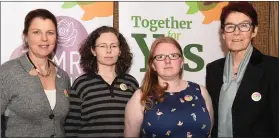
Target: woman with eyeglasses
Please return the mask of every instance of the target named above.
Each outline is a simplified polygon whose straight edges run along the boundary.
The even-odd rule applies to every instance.
[[[162,138],[166,137],[177,138],[189,138],[193,137],[200,138],[207,137],[210,133],[213,122],[213,112],[210,97],[206,89],[202,86],[193,82],[184,80],[182,78],[184,59],[181,47],[175,39],[168,37],[159,37],[153,42],[148,59],[147,70],[144,77],[142,86],[134,94],[128,103],[125,110],[125,126],[124,137],[139,137],[140,133],[141,133],[143,137],[149,138],[155,137]]]
[[[258,20],[256,11],[250,3],[246,2],[231,2],[230,4],[223,8],[220,19],[221,23],[222,36],[229,51],[226,57],[215,61],[207,65],[206,82],[206,86],[212,100],[215,118],[214,126],[212,130],[212,137],[278,137],[278,91],[279,93],[278,84],[278,78],[279,65],[278,58],[264,55],[252,45],[252,41],[258,33]]]
[[[92,32],[81,46],[79,50],[81,57],[80,64],[84,72],[84,74],[77,78],[73,84],[70,93],[70,109],[69,114],[66,120],[66,137],[101,137],[103,138],[108,137],[123,137],[124,127],[124,112],[126,104],[134,92],[138,87],[138,83],[136,79],[127,73],[132,61],[132,54],[130,53],[130,49],[123,35],[113,28],[106,26],[102,26]]]

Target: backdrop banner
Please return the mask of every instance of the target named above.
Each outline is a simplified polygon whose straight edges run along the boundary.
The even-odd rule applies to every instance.
[[[130,46],[134,57],[130,73],[141,83],[146,69],[147,59],[150,47],[155,38],[161,35],[169,36],[175,38],[180,44],[182,48],[184,56],[184,67],[183,78],[187,80],[199,83],[205,86],[205,70],[206,64],[220,58],[224,57],[224,49],[221,45],[220,27],[220,23],[219,19],[222,8],[228,4],[228,2],[119,2],[119,30],[126,38]],[[104,25],[113,26],[113,2],[1,2],[1,64],[9,60],[17,57],[26,52],[23,48],[22,32],[24,27],[24,18],[29,11],[39,8],[44,8],[49,10],[57,17],[58,23],[58,29],[59,35],[56,55],[52,60],[63,69],[68,72],[72,82],[83,73],[79,65],[80,57],[78,50],[81,43],[93,30],[100,26]]]

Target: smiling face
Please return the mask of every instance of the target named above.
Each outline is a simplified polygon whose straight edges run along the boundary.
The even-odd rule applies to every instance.
[[[164,43],[159,43],[155,48],[154,50],[153,57],[157,57],[153,60],[152,66],[153,70],[157,72],[158,76],[159,77],[164,79],[176,77],[179,77],[179,74],[181,69],[183,65],[183,59],[179,50],[175,45],[171,43],[167,43],[163,42]],[[163,56],[165,56],[165,59],[157,61]]]
[[[119,42],[117,36],[113,33],[107,32],[109,33],[102,33],[98,39],[97,38],[95,46],[96,45],[95,49],[91,49],[94,56],[96,56],[98,64],[99,64],[107,66],[114,66],[116,63],[120,54]]]
[[[239,30],[239,29],[237,26],[234,31],[230,33],[225,32],[225,30],[223,32],[222,36],[225,41],[226,45],[230,51],[245,51],[251,42],[252,38],[254,38],[255,37],[257,33],[258,27],[251,25],[249,31],[244,32]],[[252,20],[246,15],[242,13],[238,12],[231,12],[227,17],[224,23],[224,25],[232,25],[231,28],[233,28],[233,25],[239,25],[239,27],[246,27],[245,24],[245,23],[252,24]],[[244,28],[243,30],[245,30]],[[243,25],[244,23],[244,26]]]
[[[26,41],[28,45],[29,53],[36,56],[36,57],[40,57],[42,58],[46,57],[53,52],[54,49],[56,44],[56,29],[55,25],[52,21],[48,19],[43,19],[38,17],[33,19],[28,30],[27,35],[24,36]]]

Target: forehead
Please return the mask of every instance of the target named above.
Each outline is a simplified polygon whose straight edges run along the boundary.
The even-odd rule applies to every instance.
[[[50,30],[48,29],[54,30],[56,29],[55,24],[51,21],[53,20],[48,19],[44,19],[39,17],[37,17],[32,20],[29,28],[31,29],[35,29]]]
[[[225,21],[225,24],[230,23],[239,24],[237,23],[248,22],[252,22],[251,18],[243,13],[239,12],[233,12],[231,13],[227,16],[227,17]]]
[[[163,42],[164,43],[160,43],[155,47],[154,51],[154,55],[163,54],[180,53],[179,49],[176,47],[177,46],[171,43],[167,43]]]
[[[118,38],[117,37],[114,33],[108,32],[106,33],[102,33],[98,39],[97,37],[96,43],[108,43],[106,42],[111,43],[117,43],[118,42]]]

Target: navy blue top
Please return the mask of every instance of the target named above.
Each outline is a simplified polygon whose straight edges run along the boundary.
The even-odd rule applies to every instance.
[[[142,125],[142,133],[143,137],[148,138],[180,138],[202,138],[206,137],[209,133],[211,125],[209,114],[204,100],[201,94],[200,86],[198,84],[188,81],[188,87],[180,92],[173,93],[169,92],[165,92],[164,97],[165,95],[165,100],[160,103],[153,101],[154,102],[153,106],[151,110],[144,110],[144,117]]]

